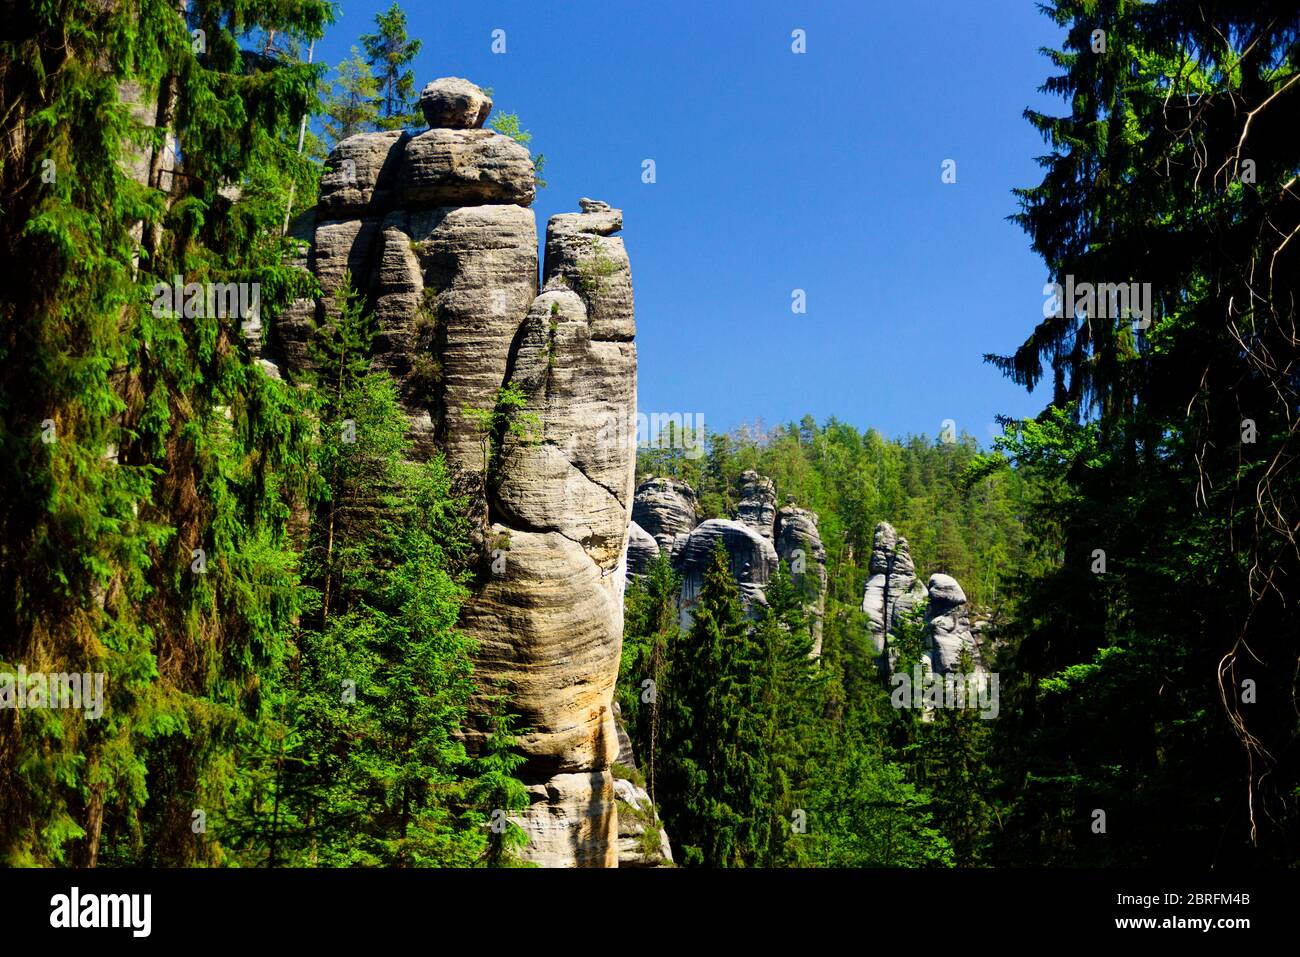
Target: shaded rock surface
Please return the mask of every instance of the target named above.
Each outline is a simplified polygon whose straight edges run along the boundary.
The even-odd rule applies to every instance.
[[[683,628],[688,628],[691,620],[691,610],[697,602],[717,542],[721,541],[729,557],[732,573],[747,603],[757,602],[765,604],[763,589],[774,571],[778,557],[770,541],[760,535],[749,525],[735,520],[711,519],[691,530],[673,562],[682,577],[681,607]]]
[[[791,504],[781,507],[776,517],[775,536],[776,551],[798,586],[805,586],[803,575],[813,575],[812,589],[816,597],[808,610],[814,657],[820,656],[821,650],[828,574],[826,567],[827,555],[820,536],[817,514]]]
[[[613,777],[607,769],[597,772],[558,774],[541,783],[527,785],[530,806],[524,813],[511,819],[528,834],[529,843],[524,853],[526,859],[542,867],[562,868],[579,867],[615,867],[618,861],[617,818]]]
[[[739,501],[736,511],[736,519],[751,527],[761,536],[769,540],[773,540],[777,515],[775,486],[771,479],[761,476],[752,469],[741,474],[738,483]]]
[[[670,843],[666,832],[659,822],[650,798],[645,789],[631,780],[616,777],[614,784],[614,793],[619,806],[617,850],[618,866],[635,868],[665,866],[673,863]]]
[[[627,574],[635,576],[645,574],[654,563],[658,560],[660,553],[659,545],[652,536],[633,520],[629,527],[627,557]]]
[[[339,219],[350,216],[375,215],[389,210],[394,204],[404,149],[411,136],[407,132],[398,130],[357,134],[338,143],[327,159],[320,181],[317,208],[323,218]]]
[[[614,710],[619,742],[619,749],[614,787],[618,808],[618,867],[655,867],[673,864],[670,843],[648,793],[642,784],[631,741],[623,725],[619,707],[615,701]]]
[[[631,519],[656,541],[660,550],[671,550],[675,536],[690,532],[698,522],[697,515],[698,502],[695,493],[687,483],[671,478],[651,477],[642,481],[636,488]]]

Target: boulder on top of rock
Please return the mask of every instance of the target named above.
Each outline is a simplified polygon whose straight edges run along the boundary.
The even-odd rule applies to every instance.
[[[594,338],[621,341],[631,340],[635,332],[634,309],[630,265],[622,238],[611,234],[622,228],[622,212],[602,202],[584,198],[579,202],[583,212],[556,214],[548,221],[543,272],[545,288],[565,287],[576,291],[586,303],[592,324],[592,333]]]
[[[420,106],[427,123],[431,128],[460,129],[476,129],[482,127],[492,109],[493,101],[484,90],[466,79],[455,77],[443,77],[428,83],[420,93]]]
[[[965,593],[956,579],[948,575],[940,573],[932,574],[927,583],[927,589],[932,609],[938,607],[949,607],[965,603],[967,599]]]
[[[548,231],[579,233],[607,236],[621,230],[623,223],[622,211],[611,207],[605,202],[584,197],[579,199],[580,213],[562,213],[553,215],[548,224]]]

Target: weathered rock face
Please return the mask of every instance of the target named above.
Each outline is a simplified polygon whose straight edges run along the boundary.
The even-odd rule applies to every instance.
[[[522,856],[546,866],[614,866],[618,859],[618,827],[611,765],[619,751],[612,702],[621,648],[625,554],[633,492],[635,443],[607,440],[607,421],[635,421],[636,360],[630,267],[620,238],[621,211],[584,199],[581,212],[554,217],[547,229],[546,289],[540,296],[532,162],[527,150],[508,137],[481,128],[492,100],[469,82],[453,77],[427,85],[420,102],[433,128],[422,134],[370,133],[344,140],[330,156],[315,214],[295,222],[295,232],[312,241],[302,264],[315,273],[327,295],[340,287],[347,270],[375,313],[378,329],[373,362],[397,380],[418,456],[440,449],[462,480],[482,483],[479,515],[485,552],[481,580],[462,610],[461,627],[480,644],[475,667],[485,686],[505,681],[527,732],[519,737],[526,762],[520,770],[532,800],[518,822],[533,840]],[[529,441],[508,441],[494,460],[464,409],[493,408],[499,388],[514,381],[541,424]],[[266,353],[289,378],[306,369],[307,343],[332,304],[324,299],[297,302],[278,319]],[[481,732],[468,730],[470,748],[481,745]],[[601,250],[594,265],[586,262],[596,242]]]
[[[827,554],[819,534],[817,514],[793,505],[786,505],[776,514],[775,541],[777,553],[797,583],[802,575],[813,575],[816,581],[816,598],[810,609],[810,628],[813,641],[813,657],[819,657],[821,652],[825,600],[828,578],[826,567]]]
[[[659,558],[660,550],[657,542],[633,520],[628,529],[627,571],[630,576],[638,576],[646,573],[649,569]]]
[[[629,262],[622,238],[611,234],[622,228],[622,213],[602,202],[583,198],[580,202],[581,214],[556,214],[548,223],[543,273],[546,287],[560,286],[577,291],[587,304],[593,338],[612,341],[630,341],[635,335],[635,326]]]
[[[531,204],[535,195],[534,171],[529,151],[511,138],[490,130],[460,130],[432,129],[409,139],[406,145],[399,201],[408,208],[418,205],[441,206],[493,203]]]
[[[925,587],[918,582],[905,539],[899,537],[891,525],[882,521],[876,526],[870,565],[871,576],[867,583],[862,607],[868,616],[877,652],[882,658],[882,668],[893,668],[896,656],[888,639],[898,624],[900,617],[922,603],[925,615],[925,652],[922,663],[924,668],[939,674],[960,673],[962,653],[968,653],[973,671],[984,671],[980,645],[970,621],[965,593],[955,578],[941,573],[931,575]]]
[[[937,674],[962,673],[961,661],[963,653],[968,654],[973,671],[983,670],[978,646],[969,618],[966,595],[956,580],[945,574],[933,574],[928,581],[927,638],[932,668]]]
[[[617,819],[612,777],[608,771],[556,774],[542,783],[527,785],[531,806],[516,821],[530,838],[523,855],[526,859],[542,867],[617,867],[617,832]]]
[[[773,539],[777,514],[775,488],[772,480],[762,476],[750,469],[739,476],[739,503],[736,509],[736,519],[748,525],[760,535],[770,541]]]
[[[619,778],[614,781],[614,793],[619,806],[618,825],[618,867],[642,868],[671,865],[673,861],[670,843],[666,831],[659,824],[652,803],[646,790],[631,780]]]
[[[867,614],[877,654],[886,655],[888,648],[888,638],[899,618],[926,597],[924,589],[917,580],[906,540],[898,536],[893,526],[886,522],[881,522],[876,527],[873,538],[873,548],[869,566],[871,576],[866,584],[862,609]]]
[[[382,213],[393,207],[399,182],[399,169],[409,135],[402,130],[357,135],[341,141],[330,154],[320,181],[317,207],[321,218],[333,219]]]
[[[656,541],[660,550],[671,550],[675,536],[690,532],[697,523],[697,499],[695,493],[687,483],[675,479],[654,477],[646,479],[636,487],[632,519]]]
[[[691,612],[702,590],[705,573],[710,565],[716,544],[720,540],[727,552],[733,574],[747,603],[765,603],[763,589],[774,571],[778,557],[772,544],[746,524],[738,521],[712,518],[690,532],[673,562],[682,577],[682,627],[689,627]]]
[[[814,513],[791,504],[777,511],[774,482],[751,470],[740,475],[737,487],[739,503],[733,520],[713,519],[697,525],[697,496],[687,483],[672,478],[654,477],[643,480],[637,487],[633,504],[634,529],[638,526],[653,539],[657,551],[651,552],[646,542],[639,542],[635,562],[631,535],[628,550],[628,568],[643,569],[663,551],[683,579],[680,604],[682,628],[688,627],[716,542],[720,540],[727,551],[733,572],[747,606],[766,605],[765,587],[780,560],[797,582],[803,574],[813,576],[812,599],[808,607],[815,655],[820,655],[827,575],[826,556]]]

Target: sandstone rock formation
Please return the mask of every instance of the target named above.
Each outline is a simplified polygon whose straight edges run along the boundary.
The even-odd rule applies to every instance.
[[[798,583],[803,575],[811,575],[809,614],[815,656],[820,654],[827,577],[826,556],[814,513],[791,504],[777,510],[774,482],[750,470],[737,479],[738,503],[734,519],[713,519],[697,524],[697,495],[685,481],[662,477],[646,478],[637,487],[632,510],[634,522],[627,553],[629,572],[639,574],[662,552],[667,552],[675,570],[683,577],[680,606],[682,628],[688,628],[715,545],[720,540],[728,554],[732,571],[748,608],[766,604],[765,588],[780,560]],[[657,548],[651,551],[650,542],[640,538],[638,533],[645,534]]]
[[[619,804],[618,825],[618,866],[635,868],[671,865],[673,861],[670,843],[666,832],[659,824],[648,794],[643,787],[628,779],[618,777],[614,783],[616,800]]]
[[[820,656],[821,652],[825,600],[828,578],[826,566],[827,555],[819,533],[817,514],[788,503],[780,509],[776,516],[775,539],[777,553],[797,583],[801,582],[801,575],[814,575],[816,599],[810,609],[810,628],[813,640],[813,657]]]
[[[303,265],[317,276],[326,297],[296,302],[280,316],[263,345],[267,372],[294,378],[308,367],[308,341],[333,308],[330,298],[348,273],[373,310],[378,329],[373,362],[397,380],[418,456],[442,449],[454,473],[476,489],[484,558],[481,580],[463,609],[461,627],[480,644],[475,668],[486,686],[505,681],[526,732],[519,741],[527,760],[520,772],[533,802],[517,821],[532,838],[522,856],[546,866],[614,866],[618,858],[618,828],[611,766],[619,750],[611,701],[620,657],[625,560],[634,481],[634,443],[607,440],[602,423],[635,420],[636,348],[630,265],[620,237],[622,212],[585,198],[578,213],[557,215],[548,225],[542,290],[539,294],[534,172],[528,151],[510,138],[483,128],[492,100],[469,81],[448,77],[425,86],[420,103],[432,129],[414,136],[401,132],[362,133],[341,142],[330,155],[315,210],[294,223],[294,234],[308,241]],[[508,441],[493,457],[464,409],[492,409],[499,389],[512,382],[522,389],[541,425],[530,441]],[[481,734],[470,729],[468,745],[478,747]],[[503,564],[487,560],[493,549],[506,557]]]
[[[935,573],[923,587],[917,579],[907,543],[888,522],[881,522],[876,526],[870,563],[871,576],[866,584],[862,608],[867,615],[882,669],[893,669],[897,655],[889,639],[903,616],[919,606],[923,609],[925,625],[923,667],[940,674],[959,672],[962,652],[968,652],[974,671],[984,670],[980,647],[969,618],[966,595],[957,581],[947,574]]]
[[[729,556],[732,573],[747,603],[765,603],[763,588],[775,570],[778,555],[770,540],[757,532],[748,524],[736,520],[711,519],[694,528],[672,560],[682,578],[682,628],[688,628],[691,620],[691,610],[695,605],[703,586],[704,575],[712,561],[717,542],[721,541]]]
[[[467,80],[455,77],[435,79],[423,88],[420,95],[420,107],[430,128],[459,129],[481,128],[491,112],[493,101],[483,90]]]
[[[739,501],[736,511],[735,518],[749,526],[762,537],[772,541],[774,533],[777,514],[775,486],[771,479],[761,476],[752,469],[741,474],[738,483]]]
[[[615,795],[618,806],[618,867],[655,867],[673,864],[671,848],[666,832],[661,825],[648,792],[640,782],[642,777],[635,758],[631,741],[623,726],[619,708],[616,701],[614,707],[619,744],[619,751],[616,761]]]
[[[862,609],[867,615],[877,654],[883,656],[889,654],[888,638],[901,615],[911,610],[916,603],[925,598],[925,591],[916,578],[913,564],[906,539],[900,538],[890,523],[882,522],[876,526],[873,537],[873,547],[869,565],[870,577],[866,583]]]
[[[955,579],[945,574],[936,573],[929,578],[927,585],[929,601],[926,615],[927,629],[927,642],[932,668],[937,674],[962,673],[961,660],[964,653],[969,656],[972,670],[981,671],[980,650],[971,626],[965,593]]]
[[[671,550],[674,539],[679,535],[687,533],[698,524],[697,512],[698,504],[695,493],[687,483],[671,478],[652,477],[642,481],[636,488],[632,516],[633,521],[656,541],[660,550]]]
[[[640,525],[632,520],[628,529],[627,572],[630,576],[638,576],[646,573],[660,555],[659,545],[649,533],[642,529]]]

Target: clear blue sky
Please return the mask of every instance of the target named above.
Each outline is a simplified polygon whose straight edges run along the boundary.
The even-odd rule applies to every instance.
[[[902,0],[898,2],[654,2],[405,0],[412,34],[425,40],[415,67],[417,88],[437,76],[458,75],[494,89],[497,107],[518,114],[546,159],[547,187],[535,203],[540,232],[554,212],[575,210],[582,195],[623,208],[636,297],[641,411],[701,413],[712,430],[725,430],[760,417],[769,425],[812,414],[819,422],[830,416],[891,435],[936,434],[946,418],[987,444],[995,414],[1032,415],[1047,397],[1023,393],[982,361],[982,353],[1013,351],[1040,317],[1046,271],[1008,215],[1017,209],[1010,189],[1039,182],[1042,141],[1020,114],[1028,105],[1062,107],[1036,92],[1051,66],[1036,50],[1056,43],[1058,31],[1030,0]],[[317,58],[336,65],[391,0],[341,0],[341,17],[317,48]],[[791,291],[806,290],[807,314],[791,314]],[[807,53],[791,52],[791,31],[806,30]],[[957,184],[941,183],[941,164],[956,160]],[[657,183],[642,184],[642,160],[655,160]],[[506,30],[506,54],[490,51],[494,29]]]

